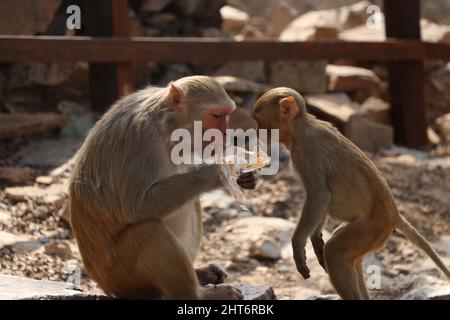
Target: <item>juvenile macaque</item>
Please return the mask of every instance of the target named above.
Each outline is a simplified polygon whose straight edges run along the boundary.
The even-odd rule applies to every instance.
[[[121,298],[154,298],[162,296],[167,299],[242,299],[241,293],[232,287],[225,285],[201,287],[200,284],[223,282],[227,274],[214,265],[194,271],[193,262],[199,247],[202,234],[201,210],[198,197],[202,193],[220,187],[217,165],[205,165],[195,169],[190,165],[175,165],[171,159],[171,150],[174,143],[170,139],[173,129],[186,128],[193,134],[194,121],[201,119],[204,131],[214,127],[225,133],[229,114],[234,110],[235,105],[220,84],[211,78],[202,76],[193,76],[180,79],[163,88],[147,88],[121,99],[96,123],[78,153],[69,187],[69,207],[72,227],[87,271],[108,295]],[[243,188],[254,188],[256,178],[251,172],[240,176],[239,182]]]
[[[305,279],[309,278],[309,270],[306,264],[305,245],[310,236],[318,260],[328,273],[332,284],[342,299],[369,299],[363,275],[362,260],[366,254],[383,248],[393,230],[398,229],[406,235],[409,240],[423,250],[450,279],[450,272],[425,239],[399,214],[390,189],[384,177],[365,154],[327,122],[322,121],[307,113],[304,100],[301,95],[292,89],[283,87],[270,90],[258,99],[253,108],[252,115],[257,122],[259,128],[272,129],[279,129],[280,142],[289,149],[293,165],[300,176],[307,193],[307,198],[298,224],[292,239],[294,258],[297,269]],[[327,215],[344,223],[333,233],[332,237],[324,246],[321,235],[321,229]]]

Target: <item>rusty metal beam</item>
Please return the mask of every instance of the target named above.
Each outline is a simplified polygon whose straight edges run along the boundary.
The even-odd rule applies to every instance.
[[[112,63],[137,61],[174,62],[188,62],[202,64],[220,63],[232,60],[255,60],[302,59],[306,60],[343,58],[361,60],[388,61],[434,59],[450,59],[450,45],[421,42],[417,40],[389,40],[382,42],[348,42],[336,40],[311,42],[287,42],[267,40],[248,40],[240,42],[227,39],[207,38],[126,38],[70,37],[44,36],[0,36],[0,62],[43,61],[62,62],[73,61],[106,62]]]

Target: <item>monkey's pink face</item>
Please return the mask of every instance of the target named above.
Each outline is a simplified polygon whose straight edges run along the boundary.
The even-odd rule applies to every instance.
[[[203,130],[205,131],[209,129],[215,128],[222,132],[224,136],[226,133],[228,118],[229,114],[233,111],[233,107],[220,107],[216,108],[210,109],[206,111],[202,118]]]
[[[202,118],[202,122],[203,132],[209,129],[215,129],[219,130],[222,134],[223,138],[223,144],[225,147],[226,139],[226,130],[228,127],[228,121],[229,115],[234,109],[234,107],[220,107],[216,108],[209,109],[203,114]]]

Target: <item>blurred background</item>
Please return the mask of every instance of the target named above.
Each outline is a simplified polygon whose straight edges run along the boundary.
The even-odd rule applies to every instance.
[[[445,56],[450,47],[450,0],[412,1],[413,5],[397,12],[399,6],[390,7],[390,19],[384,14],[385,5],[396,1],[311,0],[136,0],[118,1],[125,10],[118,21],[110,1],[40,0],[0,0],[0,67],[0,284],[5,281],[12,288],[26,282],[30,289],[24,296],[82,294],[65,289],[68,282],[88,295],[102,294],[84,270],[65,210],[68,180],[73,156],[97,118],[120,96],[148,86],[162,86],[181,77],[197,74],[212,75],[223,85],[239,107],[248,110],[261,94],[272,87],[285,86],[294,88],[305,96],[308,110],[320,118],[331,122],[367,153],[387,177],[401,211],[426,237],[450,265],[450,62],[440,58],[427,58],[402,61],[385,60],[380,49],[380,59],[360,60],[352,57],[326,60],[265,60],[263,51],[259,60],[216,63],[133,61],[123,64],[78,61],[58,62],[13,62],[15,54],[24,54],[13,44],[11,36],[28,36],[165,37],[221,38],[230,41],[249,41],[262,40],[320,42],[385,42],[386,34],[443,45],[434,49],[435,57]],[[256,191],[246,192],[254,212],[243,211],[221,190],[202,195],[205,235],[197,266],[216,261],[230,274],[230,282],[272,285],[279,299],[309,299],[318,295],[334,293],[326,274],[320,267],[308,246],[308,262],[312,270],[310,279],[306,281],[300,278],[293,265],[289,238],[305,201],[305,191],[295,180],[289,167],[284,165],[279,175],[265,179]],[[399,234],[394,234],[384,250],[367,258],[366,267],[375,266],[381,280],[370,293],[372,297],[384,299],[450,299],[450,287],[431,262]],[[49,291],[35,289],[28,279],[60,281],[63,285]],[[0,293],[0,297],[15,298],[12,289]],[[331,220],[326,227],[326,238],[336,225]],[[406,27],[396,26],[396,13]],[[68,21],[81,23],[79,27],[69,27]],[[66,10],[73,5],[80,9],[73,11]]]

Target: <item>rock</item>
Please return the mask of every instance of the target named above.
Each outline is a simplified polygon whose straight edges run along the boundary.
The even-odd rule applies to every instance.
[[[244,297],[243,301],[244,300],[276,300],[277,298],[274,291],[272,287],[265,285],[235,285],[236,288],[240,290]]]
[[[309,40],[307,35],[315,35],[315,37],[336,37],[338,32],[344,30],[363,24],[366,22],[369,15],[366,11],[367,6],[371,3],[367,1],[362,1],[352,5],[334,9],[311,11],[308,12],[299,17],[289,24],[281,34],[279,39],[286,40]]]
[[[70,246],[69,243],[60,241],[58,242],[52,242],[45,245],[45,253],[49,255],[54,255],[58,256],[62,258],[69,258],[73,256],[73,254]]]
[[[450,112],[450,63],[448,63],[443,66],[430,71],[426,76],[426,84],[425,88],[427,109],[429,120],[434,119],[442,115]]]
[[[241,30],[240,34],[235,37],[236,40],[241,41],[239,40],[252,39],[262,39],[266,37],[266,35],[258,29],[255,27],[251,25],[245,25]]]
[[[38,176],[35,181],[36,181],[36,183],[47,186],[52,184],[54,181],[53,177],[49,176]]]
[[[159,12],[169,5],[172,0],[143,0],[141,6],[141,10],[144,12]]]
[[[34,173],[33,169],[32,169],[28,167],[14,167],[8,166],[6,167],[0,167],[0,180],[5,180],[9,182],[19,184],[17,183],[22,183],[28,181],[32,179]]]
[[[57,206],[61,206],[64,202],[67,194],[67,183],[62,183],[58,184],[53,184],[47,187],[32,186],[18,187],[11,187],[5,189],[5,195],[9,200],[14,201],[24,201],[27,199],[31,199],[39,203],[53,204]]]
[[[443,141],[447,143],[450,143],[450,113],[448,113],[436,119],[436,122],[437,132]]]
[[[228,91],[240,93],[251,93],[262,94],[270,89],[270,87],[266,85],[243,79],[231,76],[216,76],[215,79]]]
[[[256,28],[266,35],[269,36],[270,32],[270,26],[267,20],[260,17],[251,17],[249,21],[248,25],[252,26]]]
[[[226,210],[233,204],[234,200],[226,193],[223,190],[219,189],[220,190],[210,191],[212,192],[203,193],[200,197],[202,208],[207,209],[213,207]]]
[[[428,140],[429,140],[432,145],[437,145],[441,143],[441,139],[439,135],[429,126],[428,126],[426,131]]]
[[[0,275],[0,299],[3,300],[103,300],[112,299],[107,296],[92,292],[84,292],[76,289],[76,286],[72,283],[68,282],[41,280],[36,280],[22,277],[6,275]],[[244,300],[275,300],[276,298],[274,291],[270,286],[264,285],[234,285],[244,294]]]
[[[359,147],[365,150],[373,152],[377,152],[381,149],[390,149],[393,145],[393,129],[391,126],[374,122],[360,115],[352,115],[350,118],[345,128],[345,136],[349,138],[354,143]]]
[[[211,28],[206,28],[202,29],[201,33],[201,37],[208,38],[225,38],[229,37],[228,33],[227,33],[222,30],[218,28],[210,27]]]
[[[0,296],[0,300],[99,300],[108,299],[106,296],[94,294],[95,293],[83,292],[78,290],[74,290],[75,286],[74,284],[68,282],[64,282],[30,279],[22,277],[6,275],[0,275]]]
[[[23,165],[36,166],[58,167],[67,163],[74,155],[81,145],[83,140],[81,137],[63,137],[65,138],[51,139],[45,139],[33,142],[23,148],[15,155],[18,159],[18,163]]]
[[[426,19],[421,19],[421,35],[423,40],[426,41],[442,43],[450,43],[450,26],[444,25],[440,25],[432,22]]]
[[[295,224],[284,219],[268,217],[259,217],[254,216],[241,218],[230,223],[227,228],[229,232],[226,236],[230,241],[239,243],[239,254],[243,254],[248,249],[248,256],[253,257],[264,258],[262,257],[277,259],[281,257],[285,257],[287,251],[291,251],[291,237],[295,228]]]
[[[360,113],[364,115],[367,118],[375,122],[386,124],[390,124],[390,104],[381,99],[376,97],[370,97],[360,106]]]
[[[283,60],[270,62],[270,75],[269,84],[274,87],[283,86],[290,87],[298,91],[303,94],[308,93],[324,93],[326,89],[326,75],[325,70],[326,66],[326,62],[321,60],[315,61],[305,61]]]
[[[273,37],[278,37],[285,28],[298,16],[298,12],[293,8],[285,1],[276,2],[277,4],[273,12],[270,24],[271,28],[270,32]]]
[[[347,41],[384,41],[386,40],[384,24],[381,24],[378,28],[369,28],[365,25],[360,26],[340,32],[338,38]]]
[[[73,166],[75,161],[75,156],[74,156],[71,158],[66,162],[54,169],[50,171],[49,176],[50,176],[55,180],[57,181],[64,177],[68,177]]]
[[[365,25],[358,26],[344,31],[339,34],[339,38],[343,40],[350,41],[386,41],[385,31],[385,27],[382,22],[377,28],[369,28]],[[444,26],[436,24],[425,19],[421,19],[420,26],[421,24],[421,36],[423,41],[443,43],[450,43],[450,26]]]
[[[239,237],[241,236],[246,239],[253,240],[250,242],[255,242],[263,236],[265,236],[277,240],[279,244],[284,245],[290,241],[290,238],[294,228],[295,228],[295,224],[284,219],[268,217],[249,217],[241,219],[230,224],[230,230],[232,230],[233,236]]]
[[[360,108],[357,103],[351,101],[347,94],[343,93],[332,93],[330,94],[321,94],[305,95],[305,98],[307,105],[312,112],[321,118],[327,121],[331,122],[340,128],[343,128],[353,114],[354,115]]]
[[[130,28],[130,32],[132,37],[142,37],[146,36],[146,31],[139,18],[134,12],[135,11],[130,10],[129,19]],[[149,1],[152,2],[154,1]]]
[[[410,290],[399,299],[403,300],[450,300],[450,287],[447,282],[428,275],[424,275],[415,281],[414,288]]]
[[[55,113],[38,113],[34,114],[24,113],[18,113],[10,114],[0,113],[0,139],[12,139],[39,133],[43,133],[61,127],[65,124],[65,119],[62,115]]]
[[[261,237],[263,238],[259,239],[251,245],[249,255],[250,257],[258,259],[271,259],[275,260],[281,258],[281,248],[279,244],[274,240],[270,238],[266,237]]]
[[[340,92],[342,91],[352,93],[356,97],[353,99],[361,103],[371,96],[379,96],[381,89],[381,81],[375,73],[371,70],[353,66],[335,65],[327,65],[326,70],[328,81],[328,91],[333,92]]]
[[[84,138],[87,134],[89,130],[93,127],[96,121],[96,116],[85,107],[79,104],[69,101],[63,100],[58,103],[57,108],[64,116],[67,121],[67,125],[63,129],[60,136],[78,136]]]
[[[6,246],[12,246],[17,243],[30,241],[31,237],[27,235],[17,235],[9,232],[3,231],[0,230],[0,248]]]
[[[213,73],[212,76],[231,76],[255,82],[259,82],[264,83],[266,79],[265,73],[264,62],[262,61],[232,61],[226,63]]]
[[[42,0],[38,1],[30,0],[17,0],[15,1],[0,1],[0,34],[7,35],[27,35],[42,34],[46,32],[57,10],[61,3],[61,0]]]
[[[235,34],[239,33],[244,26],[249,22],[249,16],[247,13],[228,5],[221,7],[220,12],[222,19],[222,29],[226,32],[231,34]]]
[[[10,227],[11,225],[11,213],[5,210],[0,208],[0,224],[5,226]]]
[[[321,39],[336,39],[338,36],[338,31],[336,28],[323,26],[319,27],[310,28],[296,32],[283,33],[280,37],[281,40],[286,41],[313,41]]]
[[[67,81],[76,68],[76,64],[70,63],[18,63],[13,65],[10,71],[10,77],[8,83],[8,90],[26,87],[37,84],[38,85],[53,86],[60,85]]]

